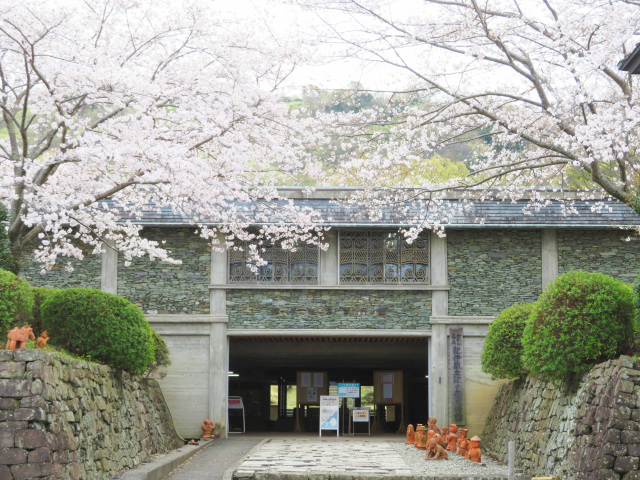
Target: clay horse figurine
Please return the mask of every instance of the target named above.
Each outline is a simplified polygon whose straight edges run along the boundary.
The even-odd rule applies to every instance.
[[[40,349],[44,349],[49,339],[50,339],[47,333],[47,331],[43,331],[36,341],[36,348]]]
[[[26,343],[28,339],[36,340],[31,327],[26,325],[21,328],[16,327],[8,332],[8,341],[5,348],[8,350],[23,349],[25,348]]]

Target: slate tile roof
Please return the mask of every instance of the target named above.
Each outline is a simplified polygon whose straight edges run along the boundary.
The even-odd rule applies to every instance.
[[[446,226],[466,228],[479,227],[537,228],[552,227],[589,228],[613,228],[619,226],[640,226],[640,217],[624,203],[608,201],[553,201],[549,204],[538,209],[532,207],[528,201],[511,202],[494,200],[466,204],[459,200],[445,200],[442,205],[452,216],[442,223]],[[382,206],[379,218],[371,218],[355,204],[341,203],[328,199],[293,199],[294,206],[309,207],[316,211],[326,226],[337,227],[395,227],[410,226],[426,219],[433,220],[433,216],[429,210],[416,205]],[[136,224],[150,226],[179,226],[193,223],[188,216],[169,207],[160,207],[150,205],[141,212],[140,218],[122,213],[123,220],[130,220]],[[247,222],[252,223],[254,212],[263,207],[256,203],[236,204]],[[272,217],[271,223],[278,223],[278,217]],[[273,202],[284,205],[287,200]]]

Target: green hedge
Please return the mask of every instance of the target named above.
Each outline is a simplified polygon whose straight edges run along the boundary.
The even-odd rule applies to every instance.
[[[50,297],[63,290],[50,288],[31,288],[34,296],[34,305],[31,323],[30,325],[32,328],[36,337],[40,335],[44,329],[42,324],[41,311],[41,307]]]
[[[572,374],[579,374],[588,371],[593,364],[615,357],[627,349],[633,338],[633,296],[631,287],[607,275],[580,271],[571,271],[560,276],[548,286],[534,305],[530,319],[524,331],[523,340],[524,352],[523,359],[525,366],[532,374],[536,374],[547,380],[561,380]]]
[[[481,359],[482,369],[485,373],[491,374],[493,378],[507,379],[521,377],[526,373],[522,363],[522,356],[523,350],[522,341],[523,333],[533,307],[531,303],[516,304],[500,313],[491,324],[485,340]]]
[[[94,289],[66,289],[53,294],[41,307],[43,328],[47,330],[52,342],[79,356],[89,356],[96,361],[137,374],[144,372],[155,360],[154,342],[151,329],[140,310],[126,299]]]
[[[34,304],[34,296],[27,281],[18,277],[11,272],[4,270],[0,270],[0,334],[2,335],[0,342],[6,341],[6,332],[13,327],[30,323]]]
[[[154,344],[154,361],[149,367],[149,373],[150,373],[159,368],[171,365],[170,354],[169,348],[159,334],[152,329],[152,336]]]

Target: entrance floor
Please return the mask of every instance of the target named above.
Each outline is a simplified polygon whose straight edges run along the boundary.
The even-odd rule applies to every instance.
[[[506,466],[487,458],[480,464],[473,463],[456,454],[450,454],[448,460],[436,461],[426,461],[425,451],[417,449],[412,445],[405,445],[404,440],[396,440],[373,438],[351,438],[323,436],[322,438],[273,438],[267,441],[245,458],[232,477],[239,480],[294,479],[308,478],[314,480],[345,479],[362,479],[392,477],[396,480],[402,479],[445,480],[453,479],[502,480],[508,477]]]

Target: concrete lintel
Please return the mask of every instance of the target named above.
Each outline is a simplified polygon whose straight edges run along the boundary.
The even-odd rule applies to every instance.
[[[211,284],[208,289],[215,290],[349,290],[370,291],[374,290],[395,291],[449,291],[450,285],[427,285],[413,284],[391,285],[304,285],[279,284]]]
[[[151,322],[150,324],[156,332],[162,336],[182,336],[189,337],[202,336],[209,337],[210,335],[211,326],[216,324],[204,323],[157,323]]]
[[[271,337],[426,337],[431,336],[431,330],[412,330],[390,329],[228,329],[226,334],[230,337],[254,337],[258,336]]]
[[[147,314],[145,317],[149,323],[186,323],[190,324],[195,323],[228,323],[228,316],[226,315],[179,314]]]
[[[494,320],[495,316],[430,316],[430,323],[436,325],[449,325],[453,326],[460,325],[489,325]]]

